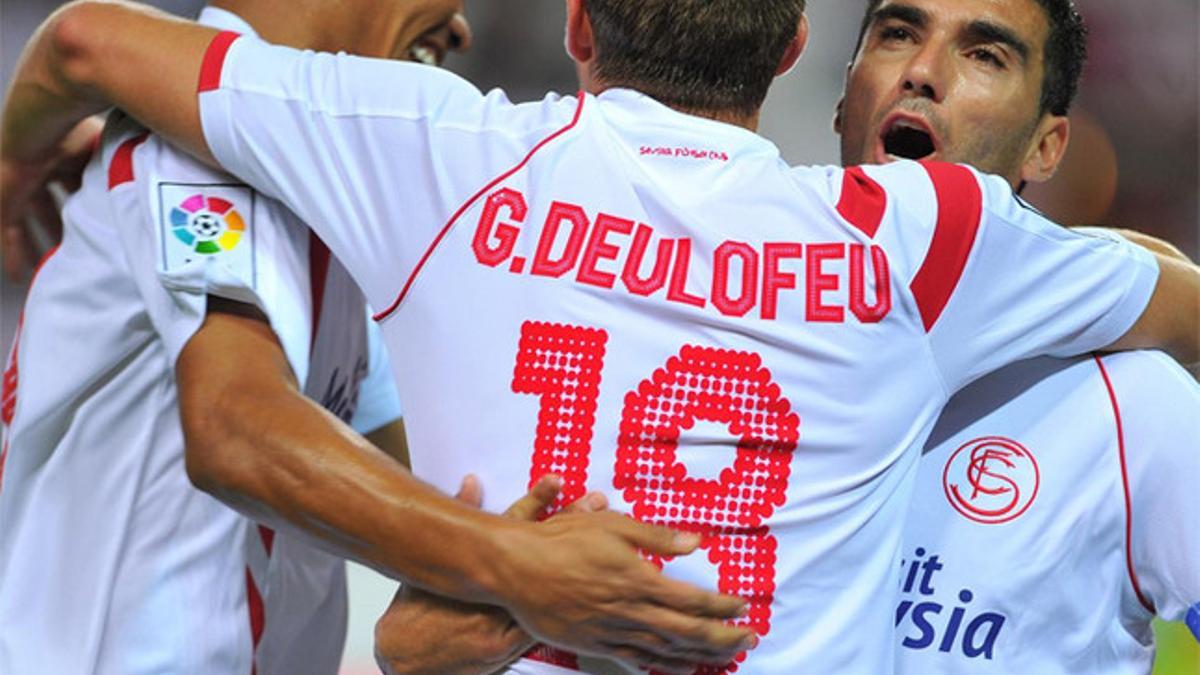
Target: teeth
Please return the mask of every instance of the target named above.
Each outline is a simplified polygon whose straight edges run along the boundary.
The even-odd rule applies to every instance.
[[[919,130],[917,131],[922,131],[921,127],[920,127],[914,123],[904,120],[899,120],[893,125],[893,129],[897,129],[901,128]]]
[[[410,50],[410,54],[413,60],[417,61],[426,65],[437,66],[437,56],[433,49],[420,45],[415,45]]]

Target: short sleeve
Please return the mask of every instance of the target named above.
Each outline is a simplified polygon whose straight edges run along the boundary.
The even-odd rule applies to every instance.
[[[368,374],[360,384],[357,408],[350,423],[353,428],[361,434],[368,434],[400,419],[402,414],[401,404],[390,362],[380,328],[374,321],[370,321],[367,329],[368,343]]]
[[[1102,359],[1111,387],[1123,433],[1125,468],[1130,494],[1130,534],[1129,547],[1133,584],[1163,620],[1188,622],[1194,635],[1200,640],[1200,562],[1200,501],[1195,494],[1200,481],[1200,384],[1164,354],[1153,352],[1109,355]]]
[[[364,290],[372,307],[389,308],[453,215],[488,183],[519,163],[539,141],[573,115],[576,105],[553,96],[540,103],[514,107],[500,91],[485,96],[466,81],[446,71],[419,64],[297,51],[244,37],[227,44],[218,36],[203,67],[209,75],[199,94],[203,130],[210,149],[224,167],[259,190],[284,202],[315,230]]]
[[[204,166],[153,136],[137,148],[130,174],[130,185],[119,185],[110,191],[114,222],[123,223],[121,231],[126,257],[149,309],[151,319],[173,362],[204,321],[208,296],[216,296],[256,306],[268,318],[298,379],[303,382],[308,369],[312,304],[309,278],[308,231],[289,210],[229,175]]]
[[[931,228],[921,261],[909,280],[910,291],[935,360],[950,393],[981,376],[1015,361],[1043,355],[1068,357],[1107,347],[1124,335],[1146,309],[1158,279],[1158,264],[1150,253],[1124,240],[1073,232],[1051,222],[1016,197],[1004,179],[978,174],[968,167],[930,162],[921,164],[932,187],[896,195],[904,208],[916,214],[916,229]],[[931,221],[927,215],[929,204],[903,204],[917,196],[935,205]]]

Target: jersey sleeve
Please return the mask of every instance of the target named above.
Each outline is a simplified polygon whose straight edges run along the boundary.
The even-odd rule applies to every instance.
[[[376,322],[370,321],[368,316],[368,373],[359,386],[358,404],[350,424],[358,433],[366,435],[400,419],[402,414],[401,403],[381,330]]]
[[[1200,640],[1200,505],[1195,491],[1200,482],[1200,385],[1166,355],[1155,352],[1110,355],[1103,358],[1121,424],[1124,447],[1124,464],[1130,499],[1129,555],[1133,587],[1163,620],[1188,622],[1193,634]]]
[[[309,361],[312,310],[307,229],[287,209],[223,172],[215,171],[177,151],[155,136],[138,145],[129,170],[129,185],[116,185],[111,191],[115,222],[123,223],[122,236],[126,257],[149,309],[150,320],[163,340],[172,363],[204,321],[209,295],[254,305],[268,318],[300,383],[306,379]],[[119,147],[111,161],[120,165],[122,153]]]
[[[1090,235],[1057,226],[1016,197],[1004,179],[981,175],[963,166],[932,162],[887,169],[878,175],[890,177],[889,196],[896,200],[903,220],[897,230],[910,230],[897,245],[912,263],[907,266],[908,284],[917,318],[927,335],[931,352],[947,388],[952,393],[979,377],[1015,361],[1042,355],[1069,357],[1107,347],[1125,334],[1143,313],[1158,281],[1158,265],[1151,253],[1122,239]]]
[[[427,252],[460,207],[507,170],[515,168],[540,140],[573,116],[575,104],[553,96],[540,103],[514,107],[500,91],[485,96],[466,81],[446,71],[418,64],[298,51],[269,45],[245,36],[232,40],[222,33],[206,56],[199,97],[204,134],[211,150],[222,166],[263,192],[283,201],[314,229],[348,269],[375,308],[390,308]]]

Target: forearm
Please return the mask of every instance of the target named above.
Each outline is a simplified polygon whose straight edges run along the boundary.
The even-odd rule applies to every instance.
[[[52,158],[63,141],[74,127],[89,116],[108,108],[103,100],[74,85],[66,73],[64,53],[54,45],[58,12],[32,36],[20,59],[6,97],[0,124],[0,152],[6,162],[24,165],[40,164]]]
[[[35,161],[51,152],[74,126],[89,115],[113,106],[121,108],[148,126],[160,130],[190,152],[205,159],[211,159],[203,139],[195,93],[203,55],[215,31],[135,3],[86,0],[68,4],[51,15],[30,40],[23,53],[7,97],[0,135],[4,156],[15,161]]]
[[[496,601],[492,590],[498,582],[492,578],[499,537],[503,537],[506,522],[455,502],[412,476],[394,460],[369,444],[289,384],[286,363],[249,359],[227,365],[214,365],[204,343],[186,348],[178,363],[182,419],[187,442],[188,471],[197,486],[251,517],[270,526],[302,529],[338,555],[358,560],[394,577],[444,595],[480,602]],[[253,350],[242,334],[240,348]]]
[[[400,463],[406,468],[411,469],[411,463],[403,419],[398,419],[384,426],[365,434],[366,439],[373,445]]]
[[[1184,259],[1155,254],[1160,270],[1158,283],[1147,309],[1129,332],[1105,351],[1118,351],[1136,349],[1159,349],[1166,352],[1186,367],[1193,367],[1200,364],[1200,267]]]

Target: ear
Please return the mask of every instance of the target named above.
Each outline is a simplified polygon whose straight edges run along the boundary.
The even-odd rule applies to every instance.
[[[566,0],[567,20],[565,33],[566,49],[571,58],[582,66],[587,65],[595,58],[595,49],[591,24],[585,5],[585,0]]]
[[[796,31],[784,54],[776,71],[776,76],[783,76],[792,70],[798,62],[806,48],[809,31],[809,23],[806,15],[802,14],[801,18]]]
[[[836,136],[842,136],[843,115],[843,110],[845,102],[845,98],[844,96],[838,100],[835,110],[835,115],[833,119],[833,130]]]
[[[1070,123],[1066,116],[1045,115],[1038,127],[1020,173],[1021,180],[1028,182],[1046,182],[1054,176],[1066,153],[1070,135]]]
[[[841,136],[843,132],[843,116],[847,93],[849,90],[850,79],[853,69],[854,63],[847,64],[843,93],[836,104],[835,111],[835,115],[833,121],[833,130],[836,135]]]

